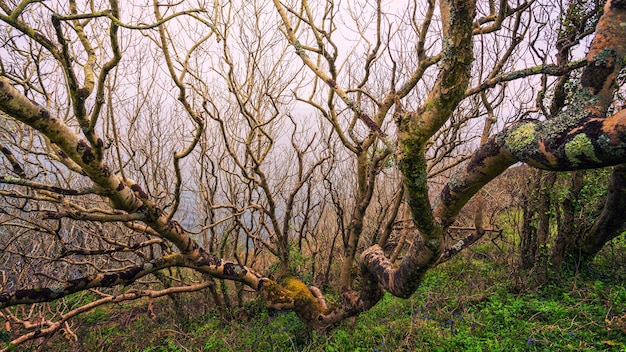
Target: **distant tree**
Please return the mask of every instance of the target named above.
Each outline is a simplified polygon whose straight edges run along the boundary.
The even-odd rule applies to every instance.
[[[601,12],[599,3],[532,1],[525,2],[454,0],[347,2],[187,2],[119,5],[116,0],[49,4],[38,0],[0,1],[0,138],[3,167],[0,173],[0,222],[3,318],[17,332],[12,345],[66,330],[68,319],[99,305],[167,294],[176,302],[177,293],[207,290],[214,304],[231,309],[232,293],[240,304],[247,288],[259,294],[270,308],[294,311],[309,327],[323,331],[374,306],[386,290],[397,297],[410,297],[427,271],[477,241],[485,232],[479,200],[472,233],[458,242],[445,236],[467,202],[490,181],[516,162],[552,172],[606,167],[626,163],[626,110],[611,105],[626,57],[626,1],[610,0]],[[613,170],[606,203],[593,228],[570,247],[592,256],[623,229],[624,166]],[[42,305],[89,289],[93,297],[78,306]],[[329,304],[317,285],[341,296],[336,304]],[[562,92],[573,71],[580,75],[566,97]],[[585,59],[570,60],[589,45]],[[37,315],[16,308],[32,304]],[[399,235],[393,232],[399,218],[403,224]]]

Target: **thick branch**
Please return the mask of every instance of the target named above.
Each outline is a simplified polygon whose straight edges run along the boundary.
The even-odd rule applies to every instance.
[[[605,167],[625,163],[626,159],[626,110],[622,110],[607,119],[594,116],[597,110],[571,106],[565,112],[550,120],[542,122],[524,122],[500,133],[492,138],[481,148],[477,151],[464,169],[451,177],[439,196],[439,204],[434,214],[445,224],[451,224],[456,216],[467,201],[484,185],[516,162],[523,162],[538,168],[554,171],[567,171]],[[574,120],[576,115],[586,111],[588,115],[577,121]]]
[[[11,85],[5,77],[0,76],[0,110],[39,131],[60,148],[67,157],[80,166],[91,180],[99,189],[100,194],[107,197],[111,202],[113,207],[130,213],[137,212],[144,214],[146,223],[162,237],[167,239],[177,246],[181,252],[186,253],[197,252],[200,247],[194,240],[189,237],[177,223],[167,218],[164,213],[153,201],[149,200],[146,193],[136,184],[128,184],[119,177],[113,174],[108,166],[94,154],[94,150],[85,140],[81,139],[65,124],[58,118],[52,115],[45,109],[30,100]],[[97,143],[102,146],[102,140]]]
[[[404,112],[400,102],[396,102],[396,119],[399,127],[398,140],[400,149],[398,157],[399,166],[404,176],[408,203],[413,219],[418,230],[407,253],[398,267],[388,260],[379,246],[374,246],[363,252],[361,259],[367,269],[385,289],[397,296],[408,297],[417,289],[424,275],[441,253],[443,228],[438,220],[434,217],[429,198],[427,179],[427,167],[425,157],[425,147],[429,139],[451,116],[454,110],[463,98],[468,85],[473,57],[472,34],[473,19],[475,14],[475,2],[471,0],[442,1],[440,5],[444,35],[441,69],[434,86],[423,105],[415,112],[410,113]]]
[[[575,93],[568,107],[552,119],[543,122],[525,121],[513,126],[493,137],[477,151],[464,169],[452,177],[439,196],[436,214],[444,224],[450,224],[463,206],[481,187],[516,162],[523,162],[538,168],[555,171],[567,171],[611,166],[626,162],[626,110],[622,110],[608,118],[604,117],[614,91],[616,78],[623,66],[626,55],[626,27],[619,24],[626,22],[626,4],[622,1],[610,1],[605,7],[604,13],[598,23],[596,35],[592,43],[579,88]]]

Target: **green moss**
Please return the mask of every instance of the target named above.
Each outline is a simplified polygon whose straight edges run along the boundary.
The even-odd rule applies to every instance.
[[[312,316],[315,314],[318,314],[322,312],[322,308],[318,301],[311,293],[307,285],[293,276],[286,276],[282,281],[283,287],[290,292],[297,306],[301,307],[307,310],[307,315]]]
[[[569,142],[565,144],[564,150],[567,157],[570,163],[575,166],[581,163],[583,161],[579,158],[583,157],[597,162],[601,161],[595,156],[595,150],[592,142],[590,138],[584,134],[578,134]]]
[[[269,303],[274,304],[289,304],[293,299],[286,294],[288,293],[273,280],[264,280],[263,283],[262,293],[265,298]]]
[[[425,111],[436,110],[439,108],[439,100],[437,99],[430,99],[426,104],[424,107],[424,109]]]
[[[303,291],[307,292],[309,291],[307,286],[302,282],[291,275],[286,275],[281,281],[282,284],[284,288],[290,291],[294,292],[294,296],[300,295]]]
[[[537,134],[534,123],[526,123],[521,125],[509,133],[505,138],[505,143],[508,149],[515,154],[523,150],[527,147],[535,142],[537,138]]]

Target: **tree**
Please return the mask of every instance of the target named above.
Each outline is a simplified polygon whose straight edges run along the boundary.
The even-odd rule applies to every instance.
[[[625,3],[620,0],[607,1],[584,60],[569,61],[593,17],[573,29],[577,39],[564,46],[550,26],[553,3],[538,1],[516,3],[463,0],[392,3],[376,3],[242,2],[179,4],[129,5],[122,10],[116,1],[51,5],[27,0],[18,3],[1,1],[0,101],[3,161],[1,230],[3,271],[15,276],[5,281],[0,299],[1,308],[52,301],[90,289],[97,295],[91,302],[51,316],[41,313],[37,327],[17,310],[5,310],[4,319],[25,330],[12,344],[55,333],[72,317],[101,304],[207,289],[217,304],[228,306],[227,282],[237,282],[240,299],[245,285],[264,298],[269,308],[294,310],[309,327],[323,331],[374,306],[386,290],[397,297],[410,297],[427,271],[472,243],[485,232],[478,214],[474,233],[457,243],[447,243],[445,235],[463,207],[484,185],[518,161],[543,170],[564,171],[605,167],[625,163],[624,111],[611,106],[617,80],[626,58]],[[590,255],[620,231],[625,219],[614,214],[624,186],[617,166],[602,216],[580,245]],[[580,69],[581,75],[566,106],[545,112],[532,106],[533,98],[545,93],[532,87],[538,75],[560,90],[559,77]],[[405,199],[415,230],[389,246],[392,229]],[[339,289],[339,304],[327,304],[322,291],[313,285],[316,266],[326,273],[320,282]],[[338,251],[342,257],[337,280],[328,277]],[[476,124],[485,117],[481,144],[472,142]],[[567,10],[581,5],[574,1],[560,10],[562,23],[570,19]],[[441,190],[431,190],[429,178],[446,178]],[[312,265],[297,262],[294,252],[311,255]],[[123,285],[133,289],[109,295],[107,289]],[[158,278],[160,287],[142,281],[151,274]],[[506,126],[495,119],[510,112]],[[555,49],[561,50],[556,63],[550,58]],[[368,219],[375,219],[374,231],[366,226]],[[174,268],[189,270],[175,275]],[[314,264],[319,256],[325,265]]]

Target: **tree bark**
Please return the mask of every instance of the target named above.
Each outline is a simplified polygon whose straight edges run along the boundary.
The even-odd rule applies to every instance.
[[[545,172],[541,171],[539,174],[539,200],[537,209],[538,217],[538,225],[536,233],[536,242],[534,267],[536,272],[535,283],[540,286],[547,281],[549,268],[549,243],[551,230],[552,204],[551,197],[556,180],[556,172]]]
[[[562,211],[562,219],[560,223],[551,256],[553,268],[555,273],[560,272],[561,267],[566,255],[571,258],[570,254],[574,249],[580,235],[581,229],[576,227],[576,222],[575,217],[576,207],[575,203],[580,200],[580,193],[584,185],[583,175],[583,171],[575,171],[570,174],[570,185],[569,190],[561,205]]]
[[[568,253],[575,256],[579,256],[584,260],[591,260],[605,244],[623,233],[626,229],[626,216],[624,212],[626,208],[626,165],[620,165],[613,168],[612,172],[609,179],[609,185],[604,205],[602,211],[589,231],[583,234],[576,246]]]
[[[607,108],[615,88],[615,80],[624,63],[626,55],[626,25],[626,2],[613,0],[607,3],[597,27],[597,32],[591,45],[580,85],[567,109],[548,121],[522,121],[491,138],[477,151],[464,168],[450,179],[436,199],[437,208],[431,210],[423,172],[423,142],[438,114],[430,122],[419,119],[429,115],[425,111],[430,106],[436,106],[439,114],[447,114],[452,105],[442,104],[436,97],[437,89],[433,89],[425,107],[413,114],[399,113],[400,168],[404,175],[413,218],[421,234],[421,238],[417,238],[399,267],[393,267],[380,248],[375,246],[363,252],[361,258],[368,269],[388,291],[400,297],[407,297],[417,288],[424,274],[433,263],[432,258],[440,253],[442,231],[452,223],[465,203],[487,183],[516,162],[523,162],[537,168],[554,171],[567,171],[616,165],[626,161],[626,110],[622,110],[605,119]],[[471,48],[471,41],[463,42],[462,27],[456,19],[448,32],[453,38],[455,33],[460,35],[456,37],[457,63],[471,60],[471,53],[464,52],[462,48]],[[443,4],[441,9],[445,22],[446,14],[453,17],[463,11],[465,18],[473,13],[473,5],[466,2],[452,2],[448,8]],[[452,86],[459,86],[459,81],[445,89],[449,103],[453,102]],[[452,83],[448,76],[437,83]]]
[[[442,250],[442,238],[444,227],[433,212],[429,197],[425,148],[430,138],[450,117],[456,107],[463,98],[468,85],[473,56],[472,32],[476,1],[470,0],[440,1],[444,37],[443,41],[444,53],[441,64],[441,69],[434,86],[424,103],[416,112],[406,113],[397,101],[395,119],[398,124],[398,165],[404,177],[407,196],[407,202],[418,231],[412,240],[412,244],[400,264],[396,267],[386,256],[378,244],[362,252],[361,259],[367,269],[386,290],[399,297],[408,297],[416,290],[428,269],[434,265]]]
[[[522,195],[522,224],[520,236],[520,267],[523,269],[531,269],[534,265],[536,256],[537,240],[537,228],[532,224],[537,202],[531,197],[530,193],[531,187],[536,187],[531,180],[527,184],[526,192]]]
[[[619,25],[626,22],[626,4],[621,1],[607,2],[604,13],[598,23],[596,36],[592,42],[582,80],[567,109],[548,121],[523,121],[493,136],[485,145],[477,150],[464,169],[452,177],[438,196],[438,206],[434,211],[444,224],[451,223],[465,203],[484,185],[516,162],[523,162],[537,168],[555,171],[567,171],[605,167],[620,164],[626,162],[626,110],[621,110],[607,118],[603,117],[607,107],[604,97],[614,93],[616,76],[623,66],[626,55],[626,26]]]

